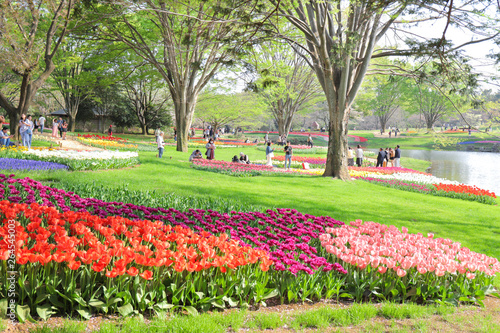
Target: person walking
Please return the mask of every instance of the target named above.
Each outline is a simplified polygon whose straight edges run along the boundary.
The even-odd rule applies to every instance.
[[[206,150],[207,148],[206,155],[208,160],[213,160],[214,158],[214,151],[216,147],[215,146],[214,141],[211,137],[206,145]]]
[[[377,163],[376,167],[382,167],[384,162],[386,158],[386,154],[383,148],[380,148],[377,158]]]
[[[311,148],[313,148],[313,140],[311,134],[309,134],[307,141],[308,146]]]
[[[290,142],[289,140],[284,148],[285,154],[285,171],[287,168],[287,161],[288,163],[288,169],[291,169],[291,163],[293,154],[293,150],[291,146]]]
[[[44,126],[46,119],[46,118],[42,116],[44,115],[41,115],[38,120],[40,130],[40,134],[43,135]]]
[[[272,159],[274,156],[274,149],[271,148],[271,146],[272,142],[268,141],[270,142],[267,142],[266,153],[266,157],[267,161],[266,165],[271,166],[272,166]]]
[[[362,149],[360,145],[357,145],[356,156],[356,163],[358,167],[360,167],[362,166],[364,154]]]
[[[395,150],[394,161],[394,166],[397,167],[401,167],[400,159],[401,155],[401,152],[400,147],[398,144]]]
[[[160,158],[162,158],[164,150],[165,143],[164,140],[164,132],[160,131],[160,132],[157,138],[158,156]]]

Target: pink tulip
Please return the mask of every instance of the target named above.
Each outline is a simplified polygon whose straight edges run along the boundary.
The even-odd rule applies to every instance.
[[[387,267],[383,266],[379,266],[378,268],[378,272],[382,274],[383,274],[387,271]]]
[[[404,277],[407,273],[406,271],[402,269],[398,269],[397,271],[397,275],[400,277]]]

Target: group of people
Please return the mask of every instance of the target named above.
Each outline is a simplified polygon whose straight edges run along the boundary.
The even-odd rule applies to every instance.
[[[251,164],[250,160],[249,159],[248,155],[247,155],[242,152],[240,152],[240,156],[239,159],[237,155],[233,156],[232,161],[234,163]]]
[[[60,117],[59,118],[59,119],[54,118],[52,124],[52,137],[57,138],[61,138],[66,141],[66,137],[68,129],[68,123]],[[44,132],[43,131],[43,126],[42,129],[40,133]]]
[[[359,167],[361,167],[363,163],[364,154],[363,150],[360,145],[357,145],[357,148],[355,153],[349,145],[347,154],[348,162],[348,166],[354,166],[354,156],[356,156],[356,165]]]
[[[389,148],[384,148],[386,149],[380,148],[378,154],[377,159],[377,163],[376,167],[385,167],[389,162],[391,165],[391,167],[400,167],[400,158],[401,154],[400,147],[398,144],[395,149]]]

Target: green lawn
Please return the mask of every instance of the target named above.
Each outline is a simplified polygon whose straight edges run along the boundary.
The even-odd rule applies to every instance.
[[[433,233],[438,237],[451,238],[476,251],[500,258],[500,207],[472,202],[396,190],[359,181],[345,182],[321,177],[284,175],[251,177],[241,178],[192,169],[188,161],[189,153],[176,152],[174,147],[166,147],[163,160],[156,158],[154,153],[140,152],[141,165],[134,168],[88,172],[18,173],[17,176],[28,176],[35,179],[56,182],[53,186],[57,187],[58,181],[67,181],[75,184],[94,182],[102,186],[103,190],[125,184],[132,190],[155,190],[163,193],[173,192],[179,195],[189,195],[236,200],[265,208],[282,207],[294,208],[302,212],[317,215],[327,215],[339,220],[347,222],[357,219],[408,227],[410,232]],[[264,152],[246,148],[226,148],[216,150],[216,159],[230,160],[232,156],[244,151],[250,156],[251,160],[264,159]]]

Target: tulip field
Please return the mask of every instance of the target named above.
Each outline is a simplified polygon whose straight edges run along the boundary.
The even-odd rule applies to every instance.
[[[271,298],[277,298],[281,303],[332,298],[426,302],[435,301],[457,304],[461,302],[481,303],[485,295],[491,291],[492,278],[500,269],[499,260],[472,251],[451,240],[408,233],[408,230],[358,220],[347,225],[330,217],[304,214],[292,209],[268,210],[264,212],[240,212],[220,213],[212,210],[192,209],[182,212],[172,208],[150,207],[121,202],[106,202],[47,186],[28,178],[0,175],[0,208],[2,221],[14,220],[16,225],[15,243],[10,240],[7,225],[0,229],[0,259],[5,261],[13,255],[16,259],[15,270],[20,272],[18,316],[21,320],[38,316],[45,319],[52,315],[77,313],[86,318],[96,313],[118,313],[125,315],[147,311],[182,309],[191,313],[217,308],[238,307],[260,304]],[[0,271],[2,299],[7,295],[7,266],[2,264]]]
[[[78,142],[109,150],[83,151],[40,148],[29,150],[13,148],[0,150],[0,314],[8,308],[10,272],[17,272],[15,313],[19,321],[58,316],[78,316],[88,319],[100,314],[127,316],[169,312],[190,314],[234,308],[256,308],[272,304],[300,303],[327,300],[354,302],[381,302],[458,305],[463,304],[484,305],[486,296],[497,294],[495,278],[500,271],[495,237],[488,243],[477,238],[463,239],[427,223],[413,223],[407,216],[422,218],[420,199],[429,207],[428,221],[439,215],[437,209],[446,205],[454,206],[458,214],[475,210],[494,219],[477,227],[477,231],[496,227],[497,199],[495,193],[407,168],[349,167],[352,182],[342,183],[321,178],[326,158],[318,156],[294,156],[292,169],[284,170],[284,155],[277,154],[272,166],[267,166],[254,156],[263,152],[250,145],[233,145],[229,139],[225,150],[216,150],[216,159],[187,161],[189,153],[178,153],[168,146],[162,160],[154,157],[154,149],[140,149],[148,143],[91,134],[80,136]],[[250,150],[252,164],[227,162],[231,157]],[[404,203],[406,221],[394,219],[398,200]],[[390,218],[377,217],[378,200],[384,203]],[[447,212],[458,227],[446,225],[450,230],[463,228],[450,208]],[[309,163],[311,170],[304,170],[301,163]]]

